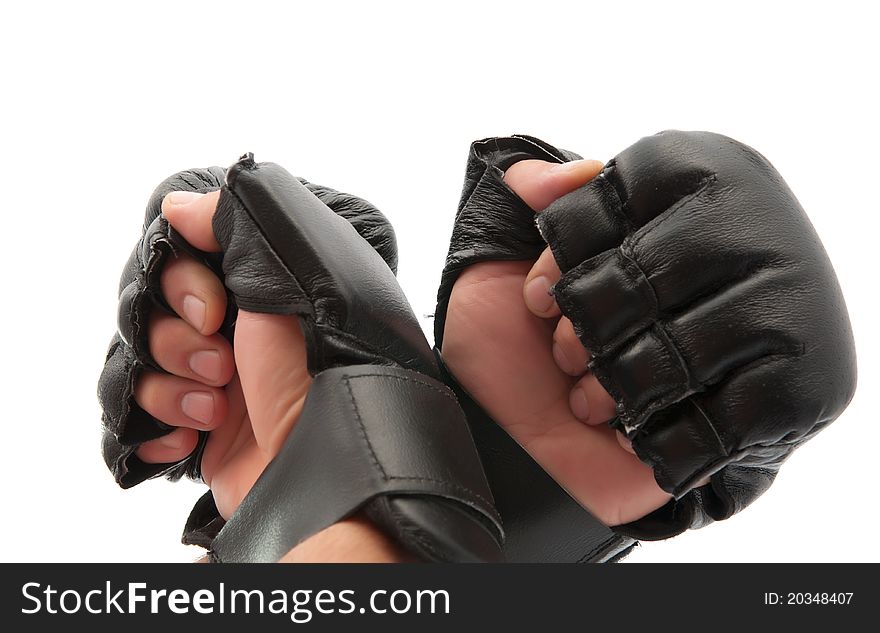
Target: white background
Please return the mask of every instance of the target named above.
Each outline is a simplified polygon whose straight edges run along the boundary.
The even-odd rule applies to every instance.
[[[645,545],[630,561],[878,561],[877,444],[878,335],[877,330],[878,126],[876,17],[870,3],[722,3],[723,10],[710,3],[532,2],[269,3],[249,2],[54,3],[8,3],[0,16],[0,172],[3,186],[0,252],[2,411],[0,561],[187,561],[199,553],[178,543],[184,519],[201,490],[193,483],[149,482],[125,493],[117,488],[100,458],[96,383],[114,324],[118,275],[139,234],[144,204],[156,183],[182,168],[230,163],[247,150],[316,182],[358,194],[379,206],[395,225],[400,242],[400,279],[418,314],[431,313],[470,141],[486,136],[526,133],[605,161],[640,137],[667,128],[714,130],[737,138],[765,153],[787,179],[821,234],[844,288],[858,344],[861,383],[855,399],[842,418],[792,457],[769,492],[738,517],[665,543]]]

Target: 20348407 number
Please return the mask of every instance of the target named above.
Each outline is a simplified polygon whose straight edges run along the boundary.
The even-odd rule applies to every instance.
[[[769,605],[847,605],[851,604],[855,592],[838,592],[834,593],[816,592],[791,592],[785,593],[765,592],[764,597],[764,604]]]

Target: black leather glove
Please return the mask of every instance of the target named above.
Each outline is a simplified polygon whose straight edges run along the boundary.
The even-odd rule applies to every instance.
[[[542,467],[459,385],[455,377],[446,370],[446,381],[455,391],[464,409],[505,528],[504,557],[510,562],[612,562],[624,557],[635,544],[631,538],[615,533],[588,512],[546,473]],[[464,188],[454,224],[450,247],[438,292],[438,303],[435,313],[435,350],[440,359],[449,300],[454,283],[464,269],[477,262],[499,260],[535,260],[546,246],[535,225],[535,214],[503,181],[504,170],[520,160],[537,158],[558,163],[581,158],[575,154],[554,148],[533,137],[487,139],[472,144],[467,166]]]
[[[186,527],[185,541],[209,546],[215,561],[275,561],[304,539],[360,509],[406,549],[424,560],[455,561],[498,560],[503,534],[479,460],[462,413],[451,391],[440,380],[440,370],[390,267],[344,218],[339,217],[286,171],[270,163],[256,164],[249,155],[229,169],[214,220],[214,232],[223,250],[222,269],[235,306],[252,311],[299,315],[306,340],[309,372],[315,376],[303,410],[286,443],[227,522],[220,519],[209,493],[197,504]]]
[[[185,475],[198,479],[201,453],[208,433],[201,431],[199,446],[186,460],[177,464],[147,464],[138,459],[135,452],[142,443],[162,436],[174,430],[141,410],[134,399],[134,384],[145,368],[163,372],[150,355],[146,328],[152,309],[171,311],[163,300],[159,286],[163,266],[175,252],[184,251],[222,276],[220,256],[195,250],[173,230],[161,214],[162,199],[171,191],[191,191],[203,193],[217,190],[223,185],[226,170],[219,166],[186,170],[168,177],[153,192],[146,207],[143,233],[124,268],[119,285],[118,331],[112,338],[98,386],[98,395],[103,411],[103,456],[117,482],[126,489],[149,478],[165,474],[173,480]],[[299,179],[317,197],[339,215],[347,219],[384,259],[390,268],[396,272],[397,250],[393,228],[379,210],[360,198]],[[236,308],[231,296],[228,314],[221,331],[231,342]]]
[[[852,397],[856,382],[855,350],[846,309],[833,269],[809,220],[775,169],[756,151],[731,139],[711,133],[669,131],[643,139],[620,154],[592,182],[556,201],[537,217],[537,223],[564,275],[553,291],[564,315],[570,318],[581,341],[592,354],[591,369],[618,404],[618,415],[611,425],[628,435],[639,457],[653,468],[658,484],[675,497],[664,508],[614,531],[643,539],[661,539],[732,516],[768,489],[783,462],[793,450],[839,416]],[[547,146],[530,138],[502,139],[531,158],[542,158]],[[531,213],[507,194],[497,200],[509,214]],[[522,253],[534,255],[536,234],[531,232]],[[708,475],[710,483],[695,488]]]
[[[729,517],[751,503],[768,488],[790,453],[840,415],[851,399],[856,385],[856,356],[848,314],[833,268],[805,212],[773,166],[758,152],[732,139],[712,133],[668,131],[641,140],[610,161],[598,178],[559,200],[538,216],[538,223],[564,275],[554,290],[558,303],[593,358],[591,369],[617,403],[619,413],[612,425],[626,434],[639,457],[653,468],[658,484],[676,498],[662,509],[617,530],[639,538],[663,538]],[[709,485],[693,487],[708,475]]]

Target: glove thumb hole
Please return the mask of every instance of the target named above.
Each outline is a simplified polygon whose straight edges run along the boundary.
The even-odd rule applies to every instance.
[[[504,181],[527,205],[537,212],[541,211],[558,198],[584,185],[601,172],[604,166],[598,161],[585,159],[559,164],[541,160],[530,159],[520,161],[509,167],[504,175]]]

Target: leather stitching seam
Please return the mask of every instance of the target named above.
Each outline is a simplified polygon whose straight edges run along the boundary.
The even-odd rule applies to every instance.
[[[713,173],[703,177],[699,182],[693,192],[687,194],[677,199],[667,208],[655,216],[658,220],[646,228],[639,234],[633,237],[630,241],[631,248],[635,249],[642,240],[656,230],[670,219],[676,216],[677,212],[686,206],[689,202],[703,194],[717,179],[717,175]]]
[[[351,404],[363,438],[369,450],[374,465],[382,475],[383,479],[387,481],[389,479],[387,474],[378,459],[367,433],[351,387],[351,378],[347,375],[342,378],[345,383],[349,396]]]

